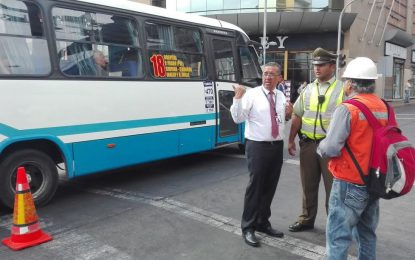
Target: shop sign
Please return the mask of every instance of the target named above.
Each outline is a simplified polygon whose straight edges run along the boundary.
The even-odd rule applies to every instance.
[[[389,42],[385,42],[385,56],[391,56],[402,59],[407,59],[407,49],[398,45],[393,44]]]
[[[285,49],[284,42],[290,37],[286,36],[277,36],[272,39],[277,40],[275,41],[274,41],[268,37],[266,37],[265,45],[267,50],[269,47],[270,46],[277,46],[278,49]],[[259,37],[261,43],[262,43],[264,38],[263,37]]]

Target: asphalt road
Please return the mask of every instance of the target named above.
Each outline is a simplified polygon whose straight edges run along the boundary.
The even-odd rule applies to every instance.
[[[325,243],[325,225],[324,194],[321,186],[320,195],[320,209],[314,230],[300,233],[289,233],[288,226],[296,220],[301,208],[301,190],[299,176],[298,158],[284,154],[285,161],[279,185],[272,206],[271,224],[286,233],[282,240],[260,235],[262,246],[256,249],[244,244],[239,227],[243,203],[243,197],[248,178],[248,174],[244,157],[234,145],[209,152],[160,161],[131,168],[70,180],[62,179],[56,195],[50,204],[37,210],[42,228],[54,237],[53,241],[17,252],[12,251],[3,245],[0,246],[0,259],[176,259],[324,259]],[[378,231],[377,259],[415,259],[415,251],[413,240],[415,236],[415,211],[414,206],[415,190],[408,195],[391,201],[381,200],[381,216]],[[399,124],[411,141],[415,144],[415,104],[395,106]],[[12,211],[0,207],[0,239],[9,236],[12,219]],[[355,258],[356,251],[353,246],[350,251],[351,259]]]

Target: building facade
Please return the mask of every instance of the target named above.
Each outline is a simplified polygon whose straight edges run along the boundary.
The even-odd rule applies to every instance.
[[[146,4],[154,6],[166,8],[166,0],[128,0],[130,1],[139,3]]]
[[[382,75],[377,82],[377,94],[387,100],[399,100],[404,98],[403,90],[407,81],[411,81],[412,89],[411,94],[414,98],[413,86],[415,79],[415,52],[414,5],[413,0],[383,0],[379,1],[365,0],[354,0],[348,1],[338,0],[243,0],[169,0],[165,8],[212,17],[238,25],[254,40],[265,46],[265,61],[276,61],[284,67],[284,77],[291,85],[294,90],[304,81],[311,82],[314,76],[311,61],[311,52],[318,47],[322,47],[336,53],[338,40],[338,26],[341,12],[346,5],[341,23],[340,53],[346,55],[346,60],[360,56],[368,56],[377,63],[378,71]],[[264,42],[264,13],[266,17],[266,39]],[[262,47],[258,47],[261,62],[264,58]]]

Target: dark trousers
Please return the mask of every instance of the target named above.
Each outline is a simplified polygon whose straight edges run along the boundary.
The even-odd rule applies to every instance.
[[[300,140],[300,172],[303,191],[302,212],[298,219],[299,223],[310,226],[314,226],[315,219],[317,214],[318,204],[319,184],[322,176],[323,178],[323,182],[325,187],[326,195],[325,205],[327,214],[328,210],[328,203],[330,195],[333,179],[332,175],[328,169],[328,159],[321,158],[316,152],[318,144],[313,141],[306,141]]]
[[[271,143],[267,142],[259,142],[247,140],[246,145],[246,153],[250,178],[246,191],[244,201],[244,207],[241,224],[242,231],[254,230],[259,226],[269,226],[270,224],[269,219],[271,215],[271,211],[270,207],[274,196],[279,179],[283,161],[283,141],[279,141]]]

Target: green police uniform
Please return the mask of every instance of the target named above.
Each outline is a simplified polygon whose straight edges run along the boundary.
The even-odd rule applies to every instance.
[[[336,107],[343,101],[343,83],[334,77],[325,82],[321,82],[317,79],[313,82],[307,85],[294,105],[294,113],[301,118],[300,141],[300,172],[303,191],[302,213],[298,218],[297,222],[309,228],[314,226],[315,219],[317,214],[319,182],[322,176],[326,192],[326,211],[328,208],[328,201],[331,189],[332,181],[332,176],[328,169],[328,159],[321,158],[316,152],[318,144],[325,136],[326,131],[330,121],[331,115]],[[313,53],[313,64],[322,64],[331,63],[335,64],[337,56],[321,48],[317,48]],[[296,230],[295,223],[290,227],[290,231],[302,231],[301,227]]]

